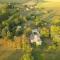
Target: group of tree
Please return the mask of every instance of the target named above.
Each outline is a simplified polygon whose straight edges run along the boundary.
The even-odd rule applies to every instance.
[[[28,39],[33,29],[35,28],[39,29],[40,34],[41,38],[41,39],[43,42],[40,50],[40,47],[36,47],[32,50],[33,51],[28,53],[32,53],[32,55],[27,53],[23,55],[21,59],[26,60],[34,60],[32,59],[37,60],[41,60],[39,59],[44,60],[43,56],[41,55],[44,54],[40,52],[42,48],[47,51],[50,51],[55,49],[59,46],[60,46],[59,42],[60,44],[60,37],[59,39],[60,33],[60,20],[59,19],[57,20],[52,20],[52,19],[54,16],[54,12],[49,10],[50,11],[43,12],[46,10],[42,9],[36,9],[38,8],[33,9],[36,11],[34,13],[33,10],[26,11],[24,8],[27,8],[25,7],[24,6],[23,11],[19,10],[22,8],[18,7],[18,8],[14,6],[16,5],[12,4],[5,4],[1,5],[3,7],[0,7],[0,38],[4,38],[7,37],[9,39],[14,39],[14,36],[19,36],[26,35],[26,36]],[[21,12],[24,12],[25,13],[29,15],[22,15]],[[27,44],[23,44],[26,45],[27,47]],[[34,58],[32,58],[33,55]],[[29,49],[25,50],[26,51]],[[31,12],[33,13],[30,13]]]

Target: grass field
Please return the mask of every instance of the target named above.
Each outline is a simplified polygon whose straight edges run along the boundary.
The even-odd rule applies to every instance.
[[[13,49],[8,49],[10,48],[7,49],[3,47],[1,48],[0,49],[0,60],[19,60],[22,54],[22,51]]]

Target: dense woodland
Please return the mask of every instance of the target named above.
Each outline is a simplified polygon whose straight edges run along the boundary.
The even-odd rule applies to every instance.
[[[19,47],[21,44],[22,53],[23,53],[20,59],[21,60],[60,60],[60,56],[59,58],[60,52],[60,18],[58,19],[53,18],[55,17],[55,11],[53,10],[49,10],[51,9],[46,10],[46,9],[42,7],[43,8],[36,8],[36,5],[38,4],[32,5],[34,6],[28,5],[30,6],[26,5],[22,5],[18,6],[19,4],[18,5],[13,3],[7,3],[3,4],[0,4],[0,40],[8,39],[5,41],[11,41],[11,43],[16,41],[15,37],[16,39],[18,36],[17,42],[18,40],[21,41],[17,44],[16,45],[20,44]],[[39,30],[41,41],[42,39],[42,45],[40,46],[31,46],[31,45],[29,41],[29,37],[33,29],[35,29],[35,28]],[[24,43],[21,43],[22,42]]]

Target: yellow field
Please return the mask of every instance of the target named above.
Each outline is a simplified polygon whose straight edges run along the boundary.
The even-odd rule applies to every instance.
[[[46,2],[42,3],[38,3],[37,5],[38,9],[39,7],[50,8],[60,8],[60,2]]]

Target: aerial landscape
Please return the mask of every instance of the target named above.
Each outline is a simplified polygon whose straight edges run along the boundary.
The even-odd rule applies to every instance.
[[[60,0],[0,0],[0,60],[60,60]]]

